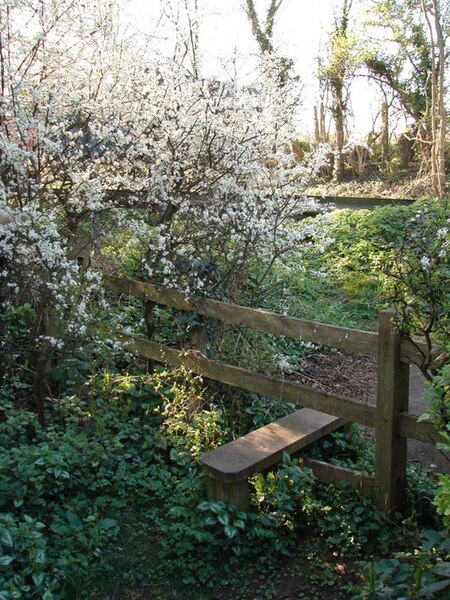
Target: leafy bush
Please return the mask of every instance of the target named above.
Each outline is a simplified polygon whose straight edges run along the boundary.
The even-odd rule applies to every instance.
[[[160,413],[162,418],[161,430],[169,445],[176,449],[188,452],[190,459],[199,458],[202,453],[224,443],[229,434],[224,423],[223,412],[215,402],[206,402],[202,378],[191,373],[186,368],[182,367],[176,371],[161,370],[155,373],[152,379],[155,389],[161,397]]]
[[[383,559],[371,564],[368,570],[367,585],[361,590],[353,590],[355,598],[373,599],[422,598],[434,598],[443,600],[448,597],[448,589],[450,585],[450,563],[445,561],[450,550],[450,539],[446,531],[427,530],[422,533],[420,546],[414,551],[398,553],[392,558]]]
[[[275,471],[271,471],[266,475],[258,474],[251,480],[255,489],[254,502],[259,508],[260,512],[271,518],[278,529],[295,530],[302,522],[308,522],[308,518],[316,508],[316,503],[313,496],[314,475],[310,469],[301,466],[297,460],[291,458],[284,452],[281,465]]]
[[[120,529],[117,513],[129,506],[130,498],[137,506],[142,500],[149,501],[148,470],[158,459],[154,437],[144,415],[138,418],[130,412],[125,415],[122,407],[120,412],[100,400],[96,406],[96,414],[92,417],[87,406],[73,398],[63,398],[55,410],[50,424],[45,430],[40,427],[34,415],[16,407],[6,398],[1,400],[4,419],[0,424],[0,479],[1,539],[4,546],[0,575],[0,592],[4,598],[52,598],[53,593],[63,593],[63,597],[82,595],[97,574],[109,569],[104,557],[105,550],[118,536]]]

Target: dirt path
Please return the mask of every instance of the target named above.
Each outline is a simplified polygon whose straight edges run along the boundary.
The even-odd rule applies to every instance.
[[[429,470],[446,473],[450,473],[450,455],[445,455],[430,444],[425,444],[415,440],[408,440],[408,456],[411,461],[421,464]],[[409,408],[410,412],[416,415],[421,415],[429,410],[430,402],[424,382],[424,378],[417,367],[411,365],[410,376],[409,399]]]
[[[289,378],[317,389],[361,399],[370,404],[376,404],[377,370],[376,358],[369,356],[354,355],[340,350],[331,352],[315,350],[305,357],[299,359],[298,370],[291,374]],[[439,472],[450,473],[450,455],[445,455],[430,444],[426,444],[415,440],[408,440],[408,456],[411,461],[418,463],[433,472]],[[418,416],[428,411],[430,407],[430,400],[423,376],[417,367],[411,366],[410,374],[409,411]],[[373,429],[365,428],[369,437],[374,437]]]

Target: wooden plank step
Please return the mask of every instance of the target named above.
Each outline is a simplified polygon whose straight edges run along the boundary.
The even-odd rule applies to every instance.
[[[347,420],[319,412],[308,408],[303,408],[290,415],[226,444],[203,455],[201,460],[207,480],[207,492],[210,499],[220,500],[236,504],[243,510],[248,510],[248,486],[247,481],[250,476],[267,468],[280,461],[283,452],[294,453],[333,431],[346,424]]]
[[[279,461],[284,451],[290,454],[294,453],[347,423],[344,419],[332,416],[307,408],[303,408],[281,419],[211,451],[202,456],[201,460],[206,474],[211,477],[230,483],[241,481]]]

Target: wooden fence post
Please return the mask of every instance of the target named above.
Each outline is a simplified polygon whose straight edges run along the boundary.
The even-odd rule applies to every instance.
[[[387,512],[401,507],[404,501],[406,481],[407,439],[399,435],[399,413],[408,411],[409,381],[409,364],[400,363],[400,338],[395,330],[393,319],[395,314],[394,310],[381,311],[379,325],[378,374],[376,430],[375,475],[375,500],[378,508]]]

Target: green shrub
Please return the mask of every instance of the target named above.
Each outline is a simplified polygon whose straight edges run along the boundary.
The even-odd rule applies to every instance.
[[[50,416],[47,430],[39,426],[34,415],[16,407],[4,396],[1,402],[4,419],[0,423],[0,484],[1,540],[4,545],[0,576],[0,597],[10,598],[57,597],[82,597],[98,574],[109,569],[104,557],[107,548],[117,540],[121,528],[117,514],[133,505],[147,504],[152,496],[148,480],[149,468],[159,459],[154,437],[145,416],[137,417],[108,405],[106,401],[99,400],[93,417],[87,405],[72,398],[63,398]]]

